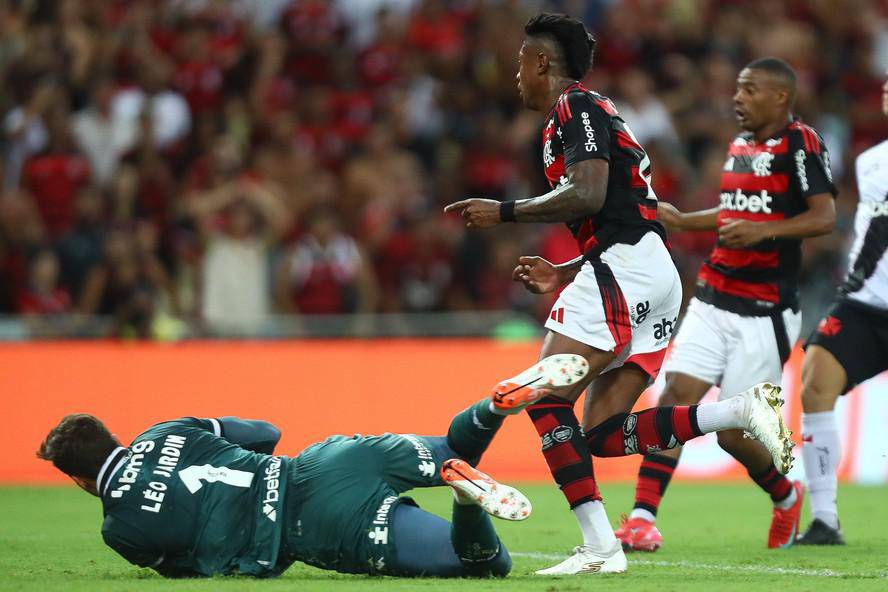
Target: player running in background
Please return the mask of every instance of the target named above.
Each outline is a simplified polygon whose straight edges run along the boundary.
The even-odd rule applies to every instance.
[[[739,74],[734,102],[737,119],[743,131],[730,144],[721,178],[720,207],[684,214],[666,202],[658,205],[659,217],[670,230],[718,231],[718,241],[699,271],[696,296],[691,300],[664,366],[666,385],[658,403],[662,405],[698,403],[713,385],[721,386],[720,397],[729,396],[761,381],[780,382],[783,367],[800,332],[801,322],[797,294],[801,239],[830,233],[835,219],[834,199],[836,192],[831,179],[827,149],[817,131],[791,116],[796,89],[796,75],[784,61],[767,57],[748,64]],[[744,439],[741,431],[719,432],[718,444],[746,467],[751,479],[770,495],[774,505],[767,544],[769,548],[790,547],[797,533],[804,490],[800,482],[790,482],[774,464],[769,453],[756,441]],[[678,448],[648,452],[640,467],[633,512],[616,532],[626,549],[654,551],[662,544],[662,537],[654,523],[659,506],[682,452]]]
[[[572,388],[548,395],[532,389],[531,376],[524,374],[501,382],[497,411],[514,412],[526,407],[537,429],[549,469],[572,509],[583,533],[583,542],[566,561],[537,574],[553,575],[625,571],[626,559],[607,518],[593,473],[592,456],[615,456],[671,448],[703,432],[727,429],[727,407],[666,407],[630,414],[635,402],[659,370],[681,303],[680,278],[665,244],[665,231],[657,220],[657,200],[650,184],[650,160],[608,98],[587,89],[579,82],[590,68],[595,41],[579,20],[563,15],[544,13],[532,18],[525,27],[526,36],[519,53],[518,88],[525,106],[535,111],[548,111],[543,126],[543,163],[552,191],[537,197],[502,203],[486,199],[468,199],[448,205],[445,211],[461,213],[469,227],[486,228],[505,222],[564,222],[574,234],[582,256],[558,266],[538,257],[521,257],[513,277],[532,291],[545,294],[569,283],[552,308],[540,357],[556,354],[577,354],[589,361],[589,375]],[[778,413],[763,408],[761,418],[781,423],[767,441],[775,462],[780,462],[785,473],[791,462],[790,441]],[[753,389],[763,406],[776,401],[777,388]],[[581,427],[572,407],[590,383]]]
[[[832,307],[808,341],[802,369],[802,455],[807,482],[810,489],[810,504],[813,521],[796,543],[814,545],[842,545],[844,541],[839,525],[837,505],[837,471],[841,450],[834,408],[838,397],[864,381],[888,369],[888,199],[888,139],[858,155],[855,168],[860,199],[855,218],[855,241],[850,252],[848,274]],[[883,87],[882,112],[888,117],[888,81]]]

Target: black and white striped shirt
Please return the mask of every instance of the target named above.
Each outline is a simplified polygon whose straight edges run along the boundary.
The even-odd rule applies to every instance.
[[[843,295],[849,299],[877,308],[888,310],[888,258],[885,253],[888,248],[888,139],[860,154],[856,161],[856,174],[860,199],[855,218],[855,239],[849,255],[849,271],[840,289]]]

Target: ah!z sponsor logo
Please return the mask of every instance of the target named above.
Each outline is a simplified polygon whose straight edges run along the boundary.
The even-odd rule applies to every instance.
[[[762,212],[768,214],[772,213],[771,204],[773,197],[769,194],[767,190],[763,190],[757,195],[747,195],[738,189],[734,192],[722,192],[720,195],[721,209],[733,211],[748,211],[752,213]]]
[[[670,321],[664,318],[654,324],[654,338],[658,341],[663,340],[667,340],[672,336],[677,320],[677,316]]]

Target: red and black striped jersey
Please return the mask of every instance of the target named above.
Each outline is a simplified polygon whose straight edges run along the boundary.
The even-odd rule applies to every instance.
[[[563,91],[546,119],[542,134],[543,159],[546,178],[553,189],[568,182],[566,169],[581,161],[595,158],[608,159],[608,183],[604,206],[597,214],[566,223],[576,239],[580,250],[588,259],[594,259],[610,246],[619,243],[634,244],[648,232],[656,232],[666,241],[666,232],[657,220],[657,198],[651,186],[651,167],[649,158],[617,111],[610,99],[587,89],[579,83],[574,83]]]
[[[719,211],[717,218],[719,227],[732,219],[759,221],[783,220],[797,215],[807,210],[807,198],[819,194],[837,194],[831,178],[828,152],[818,131],[796,119],[780,132],[760,144],[756,142],[751,132],[740,133],[730,145],[721,178]],[[760,316],[788,308],[798,309],[797,287],[801,260],[801,239],[782,239],[765,241],[747,248],[733,249],[717,243],[701,268],[698,276],[696,297],[717,307],[744,315]]]

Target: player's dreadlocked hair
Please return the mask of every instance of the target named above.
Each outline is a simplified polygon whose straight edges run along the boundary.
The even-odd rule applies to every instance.
[[[797,80],[796,74],[790,65],[782,59],[774,57],[765,57],[754,60],[745,66],[746,69],[766,71],[776,76],[782,80],[789,92],[789,105],[794,104],[796,92]]]
[[[72,414],[64,417],[49,433],[37,452],[38,457],[52,462],[54,466],[69,476],[96,478],[105,460],[119,444],[103,423],[96,417],[86,414]]]
[[[582,79],[591,67],[596,40],[586,29],[580,20],[563,14],[553,13],[541,13],[529,20],[525,26],[525,33],[529,36],[549,36],[554,40],[563,54],[565,71],[567,75],[574,79]]]

